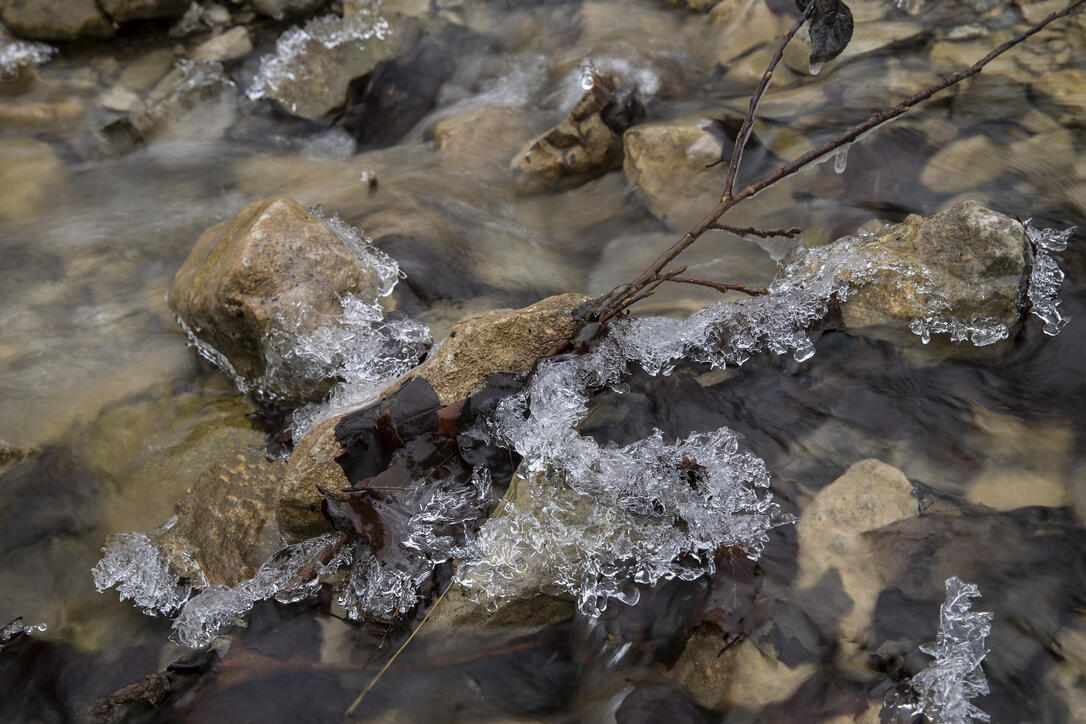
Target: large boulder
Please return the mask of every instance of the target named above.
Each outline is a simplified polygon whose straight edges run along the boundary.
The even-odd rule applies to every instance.
[[[511,161],[516,187],[522,193],[573,188],[622,164],[623,152],[622,133],[643,111],[635,94],[629,91],[619,92],[612,77],[593,74],[591,86],[563,121],[526,145]]]
[[[877,338],[910,342],[918,339],[911,331],[962,333],[977,343],[995,341],[986,337],[1014,329],[1020,320],[1019,296],[1029,270],[1028,240],[1020,222],[970,200],[925,219],[915,214],[871,237],[858,251],[879,268],[872,281],[853,292],[841,306],[842,320],[847,331]]]
[[[168,302],[202,352],[216,360],[242,388],[256,388],[268,395],[292,401],[322,392],[305,384],[286,386],[289,380],[264,379],[275,336],[301,334],[342,313],[341,298],[348,294],[372,304],[379,294],[379,278],[329,225],[290,199],[283,198],[247,204],[234,218],[214,226],[202,235],[175,277]]]
[[[521,310],[492,312],[467,318],[453,326],[448,337],[429,360],[412,372],[407,379],[421,377],[432,385],[443,405],[454,403],[477,391],[489,376],[501,372],[511,373],[529,370],[539,358],[550,353],[576,330],[576,324],[570,313],[587,298],[574,293],[547,298]],[[345,451],[335,437],[339,416],[320,423],[297,444],[288,462],[278,495],[277,513],[280,529],[287,535],[304,538],[327,531],[329,527],[320,510],[323,497],[317,486],[329,490],[342,490],[350,485],[337,459]]]
[[[79,38],[108,38],[114,34],[114,25],[94,0],[9,0],[0,12],[0,20],[9,28],[24,37],[40,40],[61,41]]]

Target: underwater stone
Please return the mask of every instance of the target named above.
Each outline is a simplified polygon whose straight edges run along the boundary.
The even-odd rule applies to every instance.
[[[107,38],[114,35],[114,29],[109,19],[100,9],[94,0],[11,0],[0,12],[0,20],[9,28],[24,37],[39,40],[72,40],[78,38]]]

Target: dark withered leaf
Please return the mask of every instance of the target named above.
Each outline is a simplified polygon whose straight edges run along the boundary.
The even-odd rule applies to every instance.
[[[814,64],[820,64],[836,57],[846,48],[852,37],[854,26],[852,14],[847,5],[840,0],[795,0],[800,11],[810,14],[809,30],[811,43],[810,62]]]
[[[756,619],[760,618],[756,600],[762,585],[763,576],[759,565],[740,551],[733,549],[724,549],[717,554],[716,569],[702,602],[694,611],[693,626],[709,624],[717,626],[723,634],[747,634],[757,625]]]

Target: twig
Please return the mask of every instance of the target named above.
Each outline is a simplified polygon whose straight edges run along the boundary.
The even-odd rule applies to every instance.
[[[780,61],[787,46],[797,32],[807,20],[815,3],[811,3],[792,28],[787,33],[767,68],[754,92],[752,93],[744,121],[736,137],[729,166],[722,198],[726,200],[730,198],[733,190],[734,182],[740,166],[743,152],[751,134],[753,125],[753,120],[760,100],[768,88],[774,71]]]
[[[728,284],[696,279],[675,276],[664,280],[671,282],[705,286],[715,289],[723,293],[730,291],[738,291],[752,296],[769,295],[770,293],[768,289],[752,289],[742,284]]]
[[[677,269],[671,270],[657,276],[654,280],[650,281],[648,289],[628,299],[605,317],[600,320],[600,324],[604,324],[615,316],[634,304],[654,294],[656,288],[673,277],[686,271],[687,267],[685,265]]]
[[[304,585],[316,576],[321,566],[325,566],[338,552],[349,539],[347,534],[340,532],[335,539],[323,547],[294,575],[283,588],[283,590],[293,590]]]
[[[669,248],[660,254],[654,262],[638,277],[602,296],[585,303],[579,310],[579,316],[587,322],[602,321],[604,317],[610,319],[612,309],[629,307],[626,302],[659,278],[660,271],[708,230],[712,228],[725,212],[737,204],[798,171],[818,159],[855,140],[860,136],[905,113],[913,106],[978,73],[995,58],[1037,33],[1050,23],[1071,13],[1083,4],[1086,0],[1073,0],[1065,9],[1052,13],[1023,33],[995,48],[973,65],[949,76],[891,108],[874,114],[865,121],[815,148],[746,187],[732,197],[725,195],[713,210]]]
[[[793,239],[803,231],[800,227],[794,227],[787,229],[778,229],[762,230],[752,227],[737,227],[715,223],[710,225],[709,229],[726,231],[739,236],[755,236],[763,238],[783,237]]]

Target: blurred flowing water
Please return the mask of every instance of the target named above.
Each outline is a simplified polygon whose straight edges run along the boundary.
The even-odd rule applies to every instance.
[[[564,193],[516,196],[507,164],[526,140],[559,122],[582,94],[579,65],[586,59],[643,90],[649,121],[740,115],[771,50],[759,45],[722,64],[721,33],[705,15],[654,1],[468,2],[422,15],[436,51],[394,80],[402,103],[351,138],[349,124],[300,121],[240,93],[228,118],[188,122],[126,155],[111,151],[97,130],[117,117],[100,103],[128,67],[172,62],[173,38],[132,32],[103,47],[66,45],[25,93],[0,98],[0,152],[15,160],[0,175],[0,422],[0,440],[30,453],[0,469],[0,625],[17,616],[49,625],[27,650],[0,653],[5,720],[59,721],[85,718],[87,705],[178,658],[165,622],[94,592],[89,572],[108,533],[157,527],[206,464],[220,452],[268,443],[266,416],[188,348],[165,303],[165,291],[198,235],[254,199],[282,196],[321,206],[378,237],[408,275],[388,302],[431,326],[437,340],[464,314],[526,304],[558,292],[601,293],[634,276],[683,230],[651,215],[620,169]],[[997,613],[987,670],[993,694],[976,702],[997,721],[1077,721],[1086,705],[1084,682],[1086,453],[1084,444],[1086,264],[1081,231],[1062,255],[1069,328],[1051,339],[1031,317],[1003,353],[959,362],[837,333],[823,335],[810,362],[767,360],[724,374],[682,367],[669,377],[636,377],[626,395],[604,395],[584,430],[602,441],[630,442],[658,427],[676,437],[729,425],[769,464],[777,497],[793,513],[858,460],[874,457],[899,468],[923,490],[930,510],[959,506],[936,527],[876,532],[890,586],[881,585],[867,660],[843,660],[834,639],[840,581],[796,591],[795,530],[778,529],[764,559],[766,597],[776,600],[776,650],[806,674],[793,690],[761,706],[755,693],[729,709],[725,721],[825,721],[862,714],[873,689],[927,662],[895,653],[933,638],[944,578],[954,573],[981,586],[983,609]],[[1084,68],[1080,44],[1054,30],[980,78],[852,145],[845,162],[816,165],[754,199],[736,223],[803,227],[807,245],[821,245],[867,224],[931,213],[968,197],[1046,227],[1086,226],[1086,144],[1080,118],[1047,100],[1034,81],[1061,66]],[[719,721],[679,692],[665,668],[676,661],[699,584],[667,584],[594,622],[581,618],[544,629],[467,630],[450,638],[420,636],[365,700],[365,717],[377,721],[614,721]],[[981,54],[1023,25],[1015,5],[945,3],[914,16],[885,1],[853,2],[857,37],[845,54],[812,77],[800,57],[788,56],[764,102],[740,182],[751,180]],[[336,721],[406,634],[344,624],[318,602],[304,607],[260,603],[217,674],[160,718]],[[708,235],[682,259],[695,277],[762,286],[777,270],[772,256],[752,241]],[[675,285],[643,304],[642,312],[682,315],[717,299],[713,290]],[[281,28],[271,28],[254,53],[226,69],[244,91]],[[700,210],[714,205],[711,184]]]

